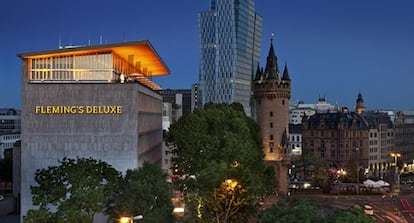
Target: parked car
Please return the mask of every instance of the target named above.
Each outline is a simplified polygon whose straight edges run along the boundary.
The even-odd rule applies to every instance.
[[[374,213],[373,208],[369,205],[364,205],[364,213],[368,215],[373,215]]]

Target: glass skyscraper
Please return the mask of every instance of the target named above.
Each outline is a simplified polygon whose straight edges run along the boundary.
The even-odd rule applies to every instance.
[[[254,72],[260,61],[263,18],[255,12],[254,0],[210,0],[210,10],[199,13],[200,57],[199,84],[199,88],[201,103],[203,105],[209,102],[220,103],[227,103],[238,102],[242,104],[248,116],[251,116],[251,85]]]

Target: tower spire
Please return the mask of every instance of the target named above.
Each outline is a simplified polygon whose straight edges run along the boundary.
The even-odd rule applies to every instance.
[[[360,91],[357,97],[355,111],[358,114],[360,114],[364,112],[365,111],[364,100],[363,100],[361,92]]]
[[[280,73],[277,62],[277,58],[274,50],[273,43],[273,39],[274,35],[272,32],[271,38],[271,42],[269,52],[267,58],[266,66],[265,68],[265,72],[264,72],[267,79],[275,79],[280,80]]]
[[[287,62],[285,62],[284,70],[283,73],[282,80],[286,80],[290,81],[291,80],[289,74],[287,66]]]

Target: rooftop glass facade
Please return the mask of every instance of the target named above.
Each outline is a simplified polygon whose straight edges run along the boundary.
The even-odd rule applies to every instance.
[[[48,51],[18,54],[20,57],[28,60],[28,82],[33,83],[115,83],[131,81],[136,81],[154,90],[158,90],[161,88],[150,80],[149,77],[169,74],[169,70],[157,54],[148,41],[136,41],[129,42],[109,44],[93,46],[66,47]]]

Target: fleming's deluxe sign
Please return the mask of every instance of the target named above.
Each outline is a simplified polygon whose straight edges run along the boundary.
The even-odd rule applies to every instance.
[[[74,105],[72,106],[35,106],[35,113],[38,114],[122,114],[122,106],[92,106]]]

